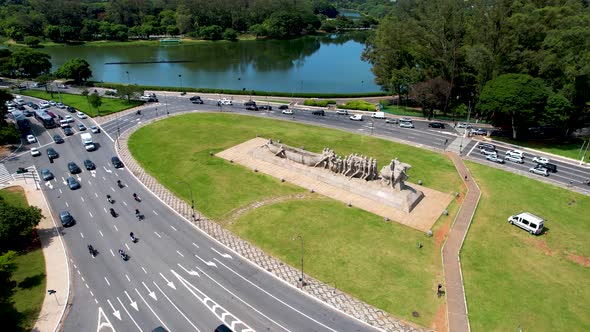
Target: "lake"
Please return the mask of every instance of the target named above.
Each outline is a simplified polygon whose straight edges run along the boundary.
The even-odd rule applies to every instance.
[[[117,46],[59,46],[46,48],[42,50],[50,55],[54,70],[70,59],[76,57],[81,57],[90,63],[94,80],[98,81],[160,86],[193,87],[275,91],[295,93],[302,92],[335,93],[373,92],[380,91],[380,87],[375,84],[370,64],[360,59],[366,35],[353,33],[344,35],[313,36],[290,40],[259,40],[232,42],[222,41],[160,46],[133,45]]]

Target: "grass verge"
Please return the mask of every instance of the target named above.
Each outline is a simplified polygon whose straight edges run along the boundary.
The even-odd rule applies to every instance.
[[[61,99],[64,104],[75,108],[93,117],[99,115],[105,115],[118,112],[127,109],[138,106],[143,104],[143,102],[133,100],[129,102],[126,100],[115,98],[111,98],[101,97],[102,103],[100,107],[99,112],[89,104],[86,98],[81,95],[65,93],[61,93]],[[53,98],[50,93],[39,90],[26,90],[18,93],[25,95],[48,100],[60,101],[57,93],[53,93]]]
[[[24,253],[20,253],[15,259],[15,263],[17,268],[12,277],[12,279],[18,284],[12,297],[17,311],[23,315],[22,320],[20,325],[23,331],[31,331],[40,313],[45,295],[46,281],[44,256],[41,249],[37,248]]]
[[[590,284],[586,282],[590,277],[590,247],[587,240],[590,236],[590,225],[587,221],[590,208],[590,198],[561,188],[511,173],[473,163],[467,164],[481,188],[482,197],[461,254],[465,288],[471,326],[474,331],[511,331],[520,326],[526,331],[590,331],[590,317],[587,305],[590,294]],[[528,211],[546,218],[547,235],[533,236],[518,228],[507,223],[508,216],[522,211]]]

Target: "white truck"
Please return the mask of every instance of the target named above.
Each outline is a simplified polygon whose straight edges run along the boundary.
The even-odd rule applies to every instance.
[[[83,144],[85,148],[87,151],[91,151],[95,150],[95,146],[92,139],[92,135],[89,133],[82,133],[80,136]]]
[[[383,112],[374,112],[371,117],[373,118],[380,119],[385,119],[385,113]]]

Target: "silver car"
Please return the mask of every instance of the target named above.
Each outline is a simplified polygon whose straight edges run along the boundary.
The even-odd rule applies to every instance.
[[[524,162],[525,161],[521,158],[516,156],[509,155],[506,155],[504,159],[505,160],[512,162],[517,163],[523,164]]]
[[[412,122],[400,121],[399,123],[399,127],[406,128],[414,128],[414,126]]]
[[[529,172],[547,177],[549,174],[547,169],[541,166],[536,166],[529,169]]]
[[[505,162],[505,161],[497,156],[497,154],[490,154],[486,156],[486,159],[489,161],[495,162],[500,164],[504,164]]]

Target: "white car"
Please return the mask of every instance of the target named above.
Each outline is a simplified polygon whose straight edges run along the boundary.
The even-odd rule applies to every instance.
[[[353,121],[363,121],[363,116],[360,114],[356,114],[349,117],[349,119]]]
[[[51,100],[50,102],[49,100],[49,105],[52,106],[56,106],[57,105],[56,102],[55,102]]]
[[[87,118],[86,114],[80,111],[79,111],[76,113],[78,118],[83,119]]]
[[[91,126],[91,129],[92,133],[99,133],[100,131],[100,129],[96,126]]]
[[[536,166],[529,169],[529,172],[547,177],[549,174],[547,169],[541,166]]]
[[[26,140],[27,138],[28,143],[36,143],[37,141],[35,137],[36,136],[31,135],[27,135]]]
[[[347,110],[339,109],[335,112],[339,115],[348,115],[348,111]]]
[[[289,109],[284,109],[286,110],[282,110],[282,114],[289,115],[293,115],[293,111]]]
[[[399,127],[404,128],[414,128],[414,126],[412,122],[403,121],[402,122],[400,118]]]
[[[547,158],[539,156],[535,156],[532,161],[541,164],[546,164],[550,162],[551,161]]]
[[[60,109],[64,109],[67,107],[62,103],[58,103],[57,102],[56,107]]]
[[[41,154],[41,153],[38,148],[32,148],[31,147],[30,152],[33,157],[40,156]]]
[[[72,116],[70,115],[66,115],[64,118],[64,120],[68,122],[68,123],[73,122],[74,122],[74,120]]]
[[[50,107],[50,103],[46,101],[41,101],[39,104],[40,107],[43,108],[48,108]]]
[[[492,155],[497,156],[497,151],[486,147],[482,147],[481,149],[480,147],[480,153],[484,155]]]
[[[13,101],[6,101],[5,104],[7,107],[15,107],[16,105],[17,104]]]
[[[518,156],[506,155],[504,159],[504,160],[511,161],[511,162],[523,164],[524,162],[524,160]]]
[[[523,151],[514,149],[515,150],[508,150],[506,153],[507,156],[517,157],[521,159],[525,158],[524,157],[524,153]]]
[[[497,154],[490,154],[486,156],[486,159],[489,161],[495,162],[500,164],[504,164],[506,162],[503,159],[499,158],[498,158]]]
[[[456,128],[471,128],[471,125],[470,125],[466,123],[458,123],[456,126]]]
[[[217,101],[222,105],[231,105],[229,106],[233,105],[232,101],[229,99],[225,98],[221,98],[221,99]]]
[[[397,124],[400,122],[397,119],[393,118],[386,118],[386,121],[384,122],[393,124]]]

